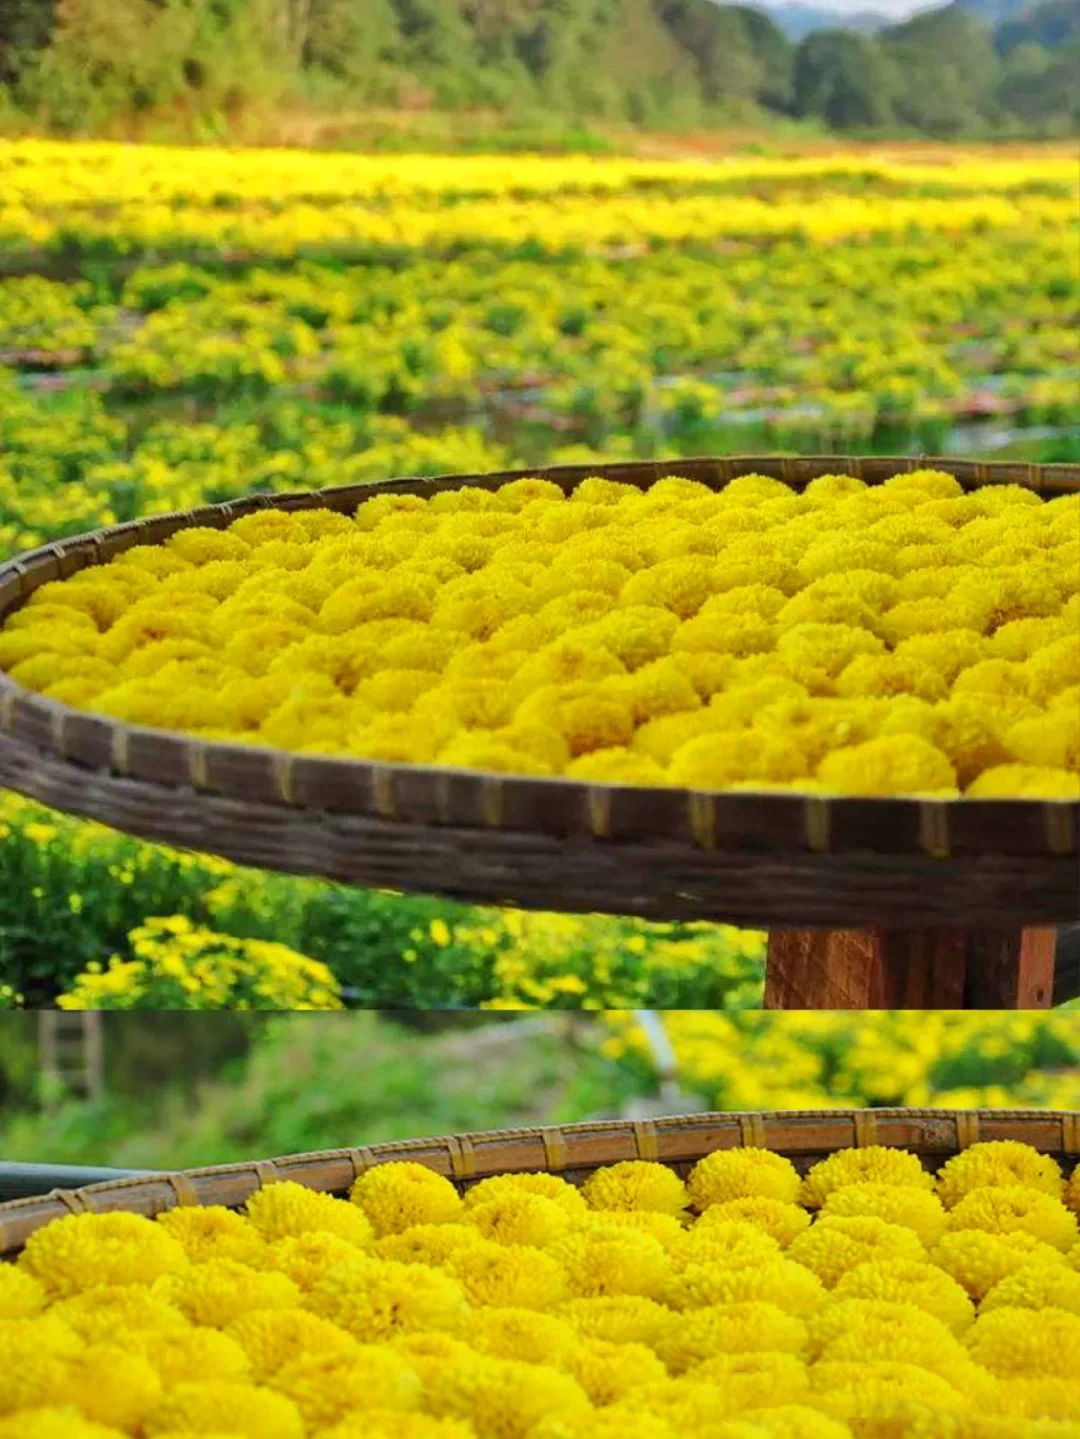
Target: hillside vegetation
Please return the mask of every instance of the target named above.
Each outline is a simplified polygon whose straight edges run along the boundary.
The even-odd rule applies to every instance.
[[[43,1108],[33,1096],[34,1015],[0,1015],[0,1147],[8,1161],[174,1168],[435,1134],[656,1112],[658,1079],[654,1057],[636,1016],[626,1011],[477,1023],[476,1016],[432,1016],[420,1031],[400,1014],[295,1015],[265,1019],[223,1014],[199,1017],[197,1045],[188,1015],[106,1016],[107,1093],[96,1102],[54,1096]],[[663,1020],[675,1054],[678,1090],[663,1093],[665,1111],[916,1106],[1075,1109],[1080,1092],[1080,1015],[1069,1011],[1023,1015],[997,1012],[737,1014],[682,1010],[667,1013]]]
[[[480,111],[537,124],[572,126],[582,121],[669,127],[767,124],[793,119],[844,131],[905,131],[943,137],[980,134],[1058,136],[1076,128],[1077,0],[1052,0],[1004,21],[997,30],[975,9],[955,3],[871,35],[852,29],[818,30],[794,44],[764,10],[703,0],[0,0],[0,118],[11,128],[41,126],[68,132],[175,127],[208,138],[238,133],[252,109],[297,105],[345,114],[380,109],[413,114]]]

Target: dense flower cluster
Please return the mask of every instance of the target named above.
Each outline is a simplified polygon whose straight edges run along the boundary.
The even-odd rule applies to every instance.
[[[11,994],[0,991],[0,1005],[43,1007],[64,994],[76,1000],[92,992],[97,1008],[207,1008],[221,1002],[228,981],[226,1007],[287,1008],[326,1001],[326,975],[310,961],[327,966],[340,986],[374,1008],[453,1003],[466,1007],[608,1009],[758,1006],[766,945],[763,933],[707,923],[667,924],[600,915],[565,915],[461,906],[439,899],[336,887],[325,882],[242,868],[218,858],[149,844],[94,824],[80,822],[10,794],[0,797],[0,930],[17,927],[23,938],[4,970]],[[133,948],[147,926],[146,915],[156,916],[153,931],[161,941],[149,956]],[[233,967],[238,945],[253,959],[250,975]],[[269,950],[249,948],[249,940],[273,941]],[[200,962],[191,964],[195,933]]]
[[[567,495],[547,480],[515,480],[492,492],[467,487],[434,496],[382,495],[364,502],[353,519],[330,510],[253,512],[222,529],[182,529],[160,546],[135,546],[107,564],[40,587],[0,632],[0,663],[17,681],[50,697],[127,722],[312,753],[601,782],[866,794],[1075,797],[1080,794],[1080,648],[1080,496],[1045,501],[1018,486],[988,486],[968,494],[945,473],[922,469],[872,488],[848,475],[823,476],[798,493],[768,477],[746,474],[718,492],[676,476],[639,489],[593,477]]]
[[[975,1144],[930,1173],[914,1155],[873,1146],[831,1154],[801,1175],[788,1160],[760,1149],[721,1150],[702,1159],[685,1181],[660,1164],[629,1160],[595,1172],[579,1190],[553,1174],[510,1174],[478,1181],[462,1196],[449,1181],[416,1163],[388,1163],[363,1173],[346,1202],[283,1181],[258,1191],[241,1214],[215,1207],[171,1209],[154,1221],[123,1213],[70,1215],[34,1233],[15,1266],[0,1266],[0,1439],[519,1439],[1053,1439],[1080,1434],[1080,1261],[1076,1188],[1053,1159],[1012,1141]]]
[[[149,920],[129,935],[132,958],[111,957],[106,965],[92,963],[58,999],[58,1007],[69,1010],[96,1009],[324,1010],[342,1008],[338,983],[327,966],[281,944],[257,939],[243,939],[198,928],[182,915]]]
[[[682,1087],[715,1109],[731,1111],[901,1106],[905,1107],[1080,1109],[1080,1016],[1070,1007],[1048,1013],[932,1012],[791,1012],[780,1025],[763,1013],[723,1014],[686,1010],[666,1014],[663,1021],[675,1054]],[[647,1083],[655,1085],[654,1059],[646,1036],[632,1013],[613,1011],[606,1014],[605,1052]],[[869,1173],[864,1181],[879,1216],[888,1219],[887,1198],[877,1190],[883,1176]],[[932,1232],[936,1211],[921,1200],[925,1232]],[[828,1199],[834,1213],[846,1213],[852,1195]]]

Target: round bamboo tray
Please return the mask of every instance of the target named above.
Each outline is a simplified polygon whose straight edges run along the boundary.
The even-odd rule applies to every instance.
[[[484,1132],[311,1153],[269,1160],[125,1178],[0,1204],[0,1255],[13,1258],[37,1229],[67,1213],[127,1211],[149,1216],[183,1204],[239,1206],[264,1185],[289,1179],[321,1192],[344,1194],[359,1174],[380,1163],[403,1159],[423,1164],[465,1188],[485,1177],[512,1172],[549,1172],[579,1183],[597,1168],[633,1158],[665,1163],[684,1176],[699,1159],[715,1150],[746,1146],[767,1149],[790,1158],[801,1172],[836,1150],[875,1144],[903,1148],[918,1154],[927,1167],[936,1167],[976,1141],[1019,1140],[1063,1162],[1080,1157],[1080,1111],[923,1110],[899,1109],[727,1113]]]
[[[218,854],[240,863],[375,887],[436,893],[458,900],[565,911],[604,911],[658,919],[718,919],[803,935],[808,929],[1008,935],[1019,956],[1023,926],[1043,926],[1029,997],[968,992],[966,970],[987,968],[972,949],[922,956],[905,941],[903,965],[880,944],[853,966],[862,978],[832,985],[784,982],[772,997],[780,1005],[1039,1004],[1046,988],[1045,928],[1079,918],[1080,802],[877,799],[631,787],[327,758],[201,741],[191,736],[122,724],[41,698],[0,673],[0,783],[46,804],[154,840]],[[844,470],[872,484],[927,464],[951,473],[966,487],[1017,482],[1048,496],[1080,491],[1080,466],[976,463],[941,459],[834,456],[797,459],[751,456],[397,480],[282,496],[257,495],[239,501],[125,524],[51,545],[0,566],[0,622],[40,586],[192,525],[219,527],[259,508],[329,508],[349,512],[375,493],[435,494],[468,485],[489,489],[532,474],[551,480],[568,492],[591,473],[643,487],[674,473],[719,489],[742,473],[765,473],[799,489],[820,475]],[[887,977],[862,983],[871,970]]]

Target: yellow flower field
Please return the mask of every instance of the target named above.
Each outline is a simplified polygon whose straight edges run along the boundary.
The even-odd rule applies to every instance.
[[[1028,458],[1070,458],[1079,409],[1072,319],[1080,302],[1074,158],[1061,147],[924,147],[917,154],[882,145],[810,156],[748,155],[692,160],[396,156],[0,140],[0,555],[107,524],[222,500],[396,475],[460,472],[714,451],[949,452],[1006,443]],[[28,1003],[187,996],[192,1001],[598,1006],[751,1004],[760,991],[761,938],[606,921],[490,916],[386,896],[337,895],[274,879],[218,873],[16,805],[0,885],[0,987]],[[820,702],[905,710],[904,734],[882,734],[868,721],[865,743],[910,752],[910,786],[939,790],[997,783],[1072,793],[1074,746],[1068,734],[1048,747],[1040,718],[1052,701],[1065,713],[1075,679],[1053,649],[1075,596],[1060,594],[1061,609],[1028,592],[1002,597],[1004,626],[945,653],[945,639],[919,631],[934,603],[932,536],[910,537],[893,580],[905,593],[872,614],[907,629],[882,642],[905,652],[850,654],[834,679],[856,687],[857,697],[826,697],[813,691],[815,724],[797,709],[820,656],[804,653],[786,692],[759,707],[803,720],[800,770],[845,767],[822,739]],[[679,729],[665,713],[680,688],[693,731],[729,661],[746,681],[744,697],[776,681],[754,672],[755,636],[745,626],[710,672],[701,618],[678,615],[676,649],[657,654],[665,671],[640,693],[621,695],[612,745],[598,772],[592,751],[544,720],[510,759],[562,772],[656,778],[673,760],[677,738],[716,782],[814,782],[810,772],[790,776],[792,756],[715,754],[714,737],[659,734],[657,752],[626,741],[626,714],[636,733]],[[259,997],[236,979],[237,946],[281,941],[293,977],[306,963],[329,964],[334,984],[267,981]],[[384,673],[360,676],[366,753],[379,754],[406,731],[385,713],[408,696]],[[201,938],[178,965],[137,959],[132,937],[149,923],[182,920]],[[69,699],[93,703],[115,660],[83,655],[60,685]],[[40,688],[47,675],[18,625],[0,635],[4,666]],[[785,646],[810,599],[746,573],[761,605],[783,597]],[[470,727],[443,739],[473,761],[494,759],[490,744]],[[988,554],[1021,568],[1032,539],[1003,531]],[[878,750],[830,782],[878,786]],[[1017,697],[1018,675],[1045,663],[1036,696]],[[1053,541],[1066,567],[1072,522],[1066,505]],[[120,683],[100,692],[130,718],[135,698]],[[401,670],[416,666],[417,634],[400,636]],[[275,681],[250,675],[258,712]],[[805,579],[827,591],[839,560]],[[281,742],[308,743],[305,726],[277,730]],[[986,733],[987,694],[995,696],[994,734]],[[236,736],[234,711],[214,727]]]

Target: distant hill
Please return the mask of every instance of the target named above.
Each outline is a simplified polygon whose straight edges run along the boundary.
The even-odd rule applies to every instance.
[[[766,4],[762,7],[773,21],[788,38],[797,43],[809,34],[824,30],[846,29],[864,34],[875,34],[891,23],[890,17],[881,12],[869,10],[854,13],[819,7],[811,4],[793,3]]]
[[[1019,17],[1031,7],[1031,0],[955,0],[957,7],[982,20],[993,28]]]
[[[1067,43],[1080,32],[1080,0],[1043,0],[1042,4],[1028,0],[951,0],[956,7],[994,29],[997,48],[1003,55],[1021,43],[1034,42],[1053,49]],[[810,34],[826,30],[845,30],[866,35],[875,35],[896,24],[896,17],[870,8],[854,12],[796,0],[759,0],[760,7],[789,39],[797,43]],[[947,0],[941,6],[919,4],[918,12],[947,7]]]
[[[1019,15],[1000,24],[995,33],[995,46],[1000,54],[1007,55],[1022,44],[1038,44],[1051,51],[1060,50],[1063,46],[1074,45],[1080,37],[1080,0],[1042,0],[1044,2],[1024,9]]]

